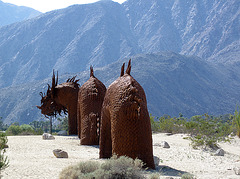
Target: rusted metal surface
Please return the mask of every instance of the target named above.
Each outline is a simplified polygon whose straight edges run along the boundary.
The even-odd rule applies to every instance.
[[[131,67],[131,60],[130,60],[125,74],[123,74],[124,68],[124,64],[123,64],[120,77],[111,84],[108,89],[107,89],[102,108],[101,122],[100,135],[100,158],[108,158],[115,154],[119,156],[125,155],[135,159],[135,158],[139,158],[144,162],[146,167],[155,168],[153,157],[152,140],[152,135],[149,115],[147,107],[147,103],[145,93],[143,89],[139,83],[130,75]]]
[[[48,85],[48,89],[46,94],[40,93],[41,97],[42,97],[41,102],[41,106],[37,106],[46,117],[51,116],[55,116],[58,114],[62,115],[61,114],[63,111],[65,114],[68,112],[69,135],[74,135],[78,134],[77,125],[77,103],[79,87],[78,80],[75,80],[76,76],[70,79],[68,79],[66,83],[63,83],[58,85],[58,74],[56,79],[55,75],[53,70],[52,85],[52,86]]]
[[[99,133],[100,123],[101,109],[106,90],[106,89],[105,85],[94,76],[93,72],[93,68],[91,66],[90,71],[90,77],[88,81],[83,84],[80,88],[78,96],[78,131],[81,136],[81,145],[98,145],[99,143]]]

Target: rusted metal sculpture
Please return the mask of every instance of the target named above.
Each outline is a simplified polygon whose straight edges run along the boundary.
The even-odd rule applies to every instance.
[[[58,85],[58,74],[56,79],[55,75],[53,70],[52,85],[53,86],[48,85],[48,87],[47,94],[42,94],[44,93],[40,92],[41,98],[42,96],[41,102],[41,106],[37,106],[46,117],[49,116],[56,116],[57,114],[61,114],[61,112],[65,112],[64,113],[68,112],[69,135],[74,135],[78,134],[77,125],[77,103],[79,87],[78,80],[75,80],[76,76],[70,79],[68,79],[66,83],[63,83]]]
[[[140,158],[146,165],[144,167],[155,168],[153,157],[152,141],[152,137],[150,121],[145,93],[143,89],[139,83],[130,75],[131,67],[131,61],[130,59],[125,75],[124,72],[124,63],[121,70],[121,76],[110,85],[106,92],[103,104],[101,117],[100,142],[100,158],[108,158],[115,154],[119,156],[123,156],[125,155],[135,159],[136,158]]]
[[[105,85],[94,76],[92,65],[90,68],[90,76],[89,80],[82,85],[79,90],[78,97],[78,125],[79,135],[81,135],[81,145],[98,145],[99,143],[99,131],[100,125],[101,109],[106,90],[106,89]]]

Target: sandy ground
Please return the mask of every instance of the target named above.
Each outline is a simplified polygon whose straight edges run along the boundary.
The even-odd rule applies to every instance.
[[[75,164],[81,161],[92,160],[102,161],[98,157],[99,150],[97,146],[83,146],[79,145],[80,142],[77,136],[55,136],[55,140],[43,140],[41,136],[8,136],[8,143],[9,147],[7,150],[6,155],[9,159],[9,167],[2,172],[2,177],[6,179],[57,179],[61,170],[70,165]],[[153,144],[154,156],[158,157],[160,161],[156,171],[161,174],[161,178],[166,178],[170,176],[173,178],[180,178],[180,176],[186,172],[193,174],[198,179],[235,179],[240,178],[240,175],[236,175],[233,169],[236,166],[240,166],[240,139],[234,138],[231,143],[222,143],[221,146],[226,152],[224,156],[214,156],[212,153],[200,150],[195,150],[189,145],[190,141],[182,138],[186,136],[181,134],[171,135],[169,136],[165,134],[153,134]],[[60,159],[55,157],[52,151],[55,149],[61,149],[69,153],[68,154],[69,158],[65,159]],[[169,149],[164,148],[160,145],[163,140],[169,143],[170,147]]]

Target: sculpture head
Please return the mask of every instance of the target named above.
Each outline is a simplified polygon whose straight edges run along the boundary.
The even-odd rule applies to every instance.
[[[53,70],[52,84],[51,88],[49,84],[48,85],[47,93],[46,94],[41,92],[39,93],[42,98],[41,101],[41,106],[36,106],[42,111],[40,112],[46,116],[46,117],[51,116],[56,116],[57,114],[61,115],[61,112],[64,112],[66,115],[67,110],[64,106],[56,102],[55,98],[56,88],[58,81],[58,73],[56,78]]]

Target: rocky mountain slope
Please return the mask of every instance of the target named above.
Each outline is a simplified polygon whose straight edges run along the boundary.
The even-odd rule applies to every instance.
[[[34,10],[34,9],[22,6],[17,6],[9,3],[5,3],[0,0],[0,13],[1,11],[0,18],[0,27],[6,25],[21,21],[23,21],[37,16],[41,14],[41,12]]]
[[[208,0],[187,0],[183,2],[178,0],[172,0],[168,1],[160,0],[129,0],[122,4],[110,1],[102,1],[95,3],[84,5],[77,5],[71,6],[65,9],[53,11],[29,20],[0,28],[0,87],[5,87],[44,79],[50,75],[53,68],[65,73],[75,73],[88,69],[90,63],[96,67],[102,67],[119,59],[132,55],[164,51],[171,51],[187,55],[195,55],[204,59],[219,62],[230,63],[239,61],[239,30],[240,26],[239,22],[240,12],[239,0],[216,1]]]
[[[194,115],[208,113],[211,115],[216,115],[228,113],[233,113],[236,105],[240,100],[235,97],[239,94],[237,90],[240,87],[239,78],[230,73],[226,75],[219,67],[212,63],[208,62],[196,57],[189,57],[170,52],[164,52],[160,53],[155,53],[132,56],[132,70],[131,74],[144,88],[147,98],[149,111],[152,115],[159,116],[166,114],[177,116],[181,113],[186,117],[190,117]],[[20,86],[3,88],[0,92],[0,107],[1,115],[6,123],[11,123],[15,121],[22,123],[28,123],[34,120],[42,120],[46,118],[40,114],[40,110],[35,107],[40,104],[40,97],[39,92],[46,92],[47,88],[47,83],[51,84],[51,78],[31,83],[27,83]],[[100,80],[108,87],[113,81],[119,77],[122,63],[128,61],[128,57],[101,68],[94,68],[95,76]],[[89,79],[89,69],[80,73],[74,74],[65,74],[60,76],[60,84],[76,74],[80,80],[80,86]]]
[[[0,108],[1,116],[9,123],[17,120],[22,123],[41,118],[40,112],[34,106],[40,102],[39,92],[46,88],[47,81],[51,78],[52,69],[58,70],[64,80],[71,74],[78,74],[82,85],[88,78],[88,71],[90,64],[97,70],[97,75],[107,86],[119,76],[121,63],[133,56],[133,75],[143,86],[147,94],[150,112],[154,115],[168,114],[177,116],[180,112],[185,116],[189,116],[208,112],[212,114],[220,114],[232,112],[238,102],[240,58],[240,42],[239,38],[240,20],[240,0],[234,0],[219,1],[215,0],[188,0],[184,1],[176,0],[129,0],[122,4],[110,1],[102,1],[95,3],[83,5],[76,5],[63,9],[49,12],[28,20],[5,26],[0,28]],[[159,53],[163,51],[168,51],[168,53]]]

